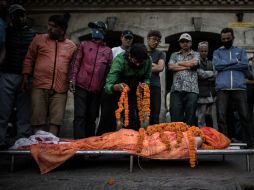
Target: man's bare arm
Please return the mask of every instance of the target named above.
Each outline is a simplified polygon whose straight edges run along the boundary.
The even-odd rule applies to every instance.
[[[169,70],[173,71],[174,72],[185,70],[191,69],[189,68],[191,67],[182,66],[177,63],[175,64],[169,64]]]
[[[165,63],[163,59],[160,59],[158,62],[158,64],[152,63],[152,72],[158,73],[163,71]]]

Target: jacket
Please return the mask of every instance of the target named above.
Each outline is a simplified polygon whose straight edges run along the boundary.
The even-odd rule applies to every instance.
[[[151,73],[151,69],[152,61],[150,57],[144,61],[144,63],[141,68],[132,68],[128,62],[128,57],[125,53],[121,53],[114,58],[110,71],[106,79],[105,89],[106,93],[111,94],[113,93],[113,85],[119,83],[124,83],[128,85],[131,89],[136,88],[140,81],[148,84],[150,84]]]
[[[33,88],[37,88],[53,90],[59,93],[62,93],[68,91],[69,85],[68,70],[69,72],[72,57],[76,49],[76,45],[71,41],[67,39],[63,41],[59,41],[51,40],[47,34],[42,34],[36,36],[33,40],[30,46],[23,65],[23,69],[22,73],[34,76],[33,77]]]
[[[5,60],[2,66],[2,71],[8,73],[21,74],[22,72],[22,68],[23,62],[28,50],[28,48],[33,39],[36,34],[32,29],[27,26],[26,26],[22,28],[16,28],[9,26],[6,31],[6,55]]]
[[[97,43],[93,41],[83,41],[80,45],[77,52],[76,57],[73,63],[71,77],[70,75],[70,80],[72,80],[76,85],[77,86],[90,92],[97,93],[101,92],[103,85],[104,85],[106,76],[110,68],[112,60],[112,52],[110,48],[108,47],[103,43]]]
[[[216,50],[213,55],[213,64],[218,72],[216,79],[216,91],[223,90],[242,90],[246,89],[245,76],[244,72],[245,73],[248,69],[248,61],[246,53],[244,49],[232,46],[230,49],[225,49],[227,48],[222,47]]]
[[[198,83],[199,93],[199,97],[206,97],[213,96],[213,98],[216,94],[215,89],[215,82],[216,72],[214,69],[214,67],[211,61],[207,59],[203,60],[204,59],[200,59],[199,66],[198,70],[197,68],[198,78]]]

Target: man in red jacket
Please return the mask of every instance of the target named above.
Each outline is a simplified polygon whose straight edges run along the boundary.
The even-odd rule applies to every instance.
[[[98,114],[100,96],[105,80],[107,74],[111,65],[112,57],[112,52],[110,48],[105,45],[103,41],[105,32],[107,27],[104,23],[100,21],[91,22],[87,25],[91,28],[92,39],[88,41],[82,41],[77,52],[76,58],[73,64],[71,78],[70,89],[74,94],[74,138],[78,139],[95,135],[95,121]]]

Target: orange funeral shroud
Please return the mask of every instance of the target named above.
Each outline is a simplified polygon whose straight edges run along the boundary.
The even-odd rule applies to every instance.
[[[184,123],[180,122],[174,122],[170,123],[163,123],[161,124],[148,126],[146,130],[142,127],[139,132],[131,129],[122,129],[118,131],[104,134],[105,135],[91,137],[78,140],[71,140],[67,143],[61,144],[42,144],[32,145],[30,149],[33,157],[36,161],[42,174],[46,173],[56,168],[74,155],[79,150],[124,150],[132,154],[149,158],[154,159],[190,159],[190,163],[191,167],[195,167],[196,144],[195,137],[201,137],[203,143],[201,147],[212,149],[223,149],[229,146],[230,140],[225,136],[212,128],[204,127],[200,129],[194,126],[190,127]]]

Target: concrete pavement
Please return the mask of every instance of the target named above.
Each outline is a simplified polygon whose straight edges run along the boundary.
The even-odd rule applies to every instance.
[[[203,156],[200,160],[197,168],[193,169],[189,167],[188,161],[163,161],[143,159],[138,162],[136,157],[135,161],[133,173],[129,173],[129,162],[128,158],[121,156],[103,156],[95,159],[82,156],[77,156],[68,161],[58,168],[47,174],[41,175],[35,161],[29,156],[21,156],[16,158],[15,170],[12,174],[9,170],[9,165],[10,158],[7,156],[0,156],[0,189],[3,190],[53,190],[124,190],[160,190],[164,189],[171,190],[233,190],[254,189],[254,157],[251,155],[251,164],[253,171],[249,172],[245,171],[245,156],[226,156],[226,161],[222,163],[222,156]],[[114,184],[108,185],[109,179]]]

